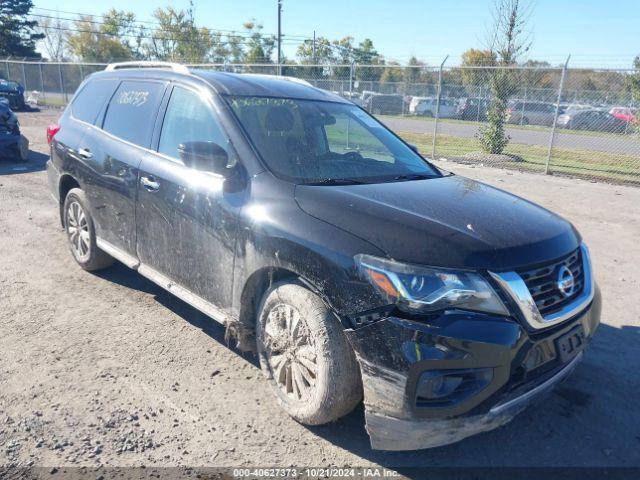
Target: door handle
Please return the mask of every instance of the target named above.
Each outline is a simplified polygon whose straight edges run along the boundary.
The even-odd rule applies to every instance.
[[[86,159],[90,159],[94,156],[93,155],[89,149],[85,148],[82,148],[78,150],[78,154],[83,158]]]
[[[149,177],[143,176],[139,179],[141,184],[147,191],[151,192],[155,192],[158,191],[160,187],[160,183],[156,181],[155,181],[154,177]]]

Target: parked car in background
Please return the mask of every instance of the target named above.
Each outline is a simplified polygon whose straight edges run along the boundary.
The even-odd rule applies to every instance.
[[[457,117],[464,120],[474,120],[485,121],[487,118],[487,113],[490,103],[490,99],[473,97],[462,98],[457,105]]]
[[[613,107],[609,112],[612,116],[616,118],[624,121],[628,123],[631,122],[635,122],[637,118],[638,113],[637,109],[633,109],[628,107]]]
[[[595,108],[594,106],[587,104],[565,103],[561,103],[559,106],[559,114],[567,113],[572,111],[585,110],[590,110]]]
[[[628,122],[616,117],[605,111],[601,110],[592,109],[590,110],[571,110],[559,116],[557,121],[557,125],[564,128],[582,130],[599,131],[613,133],[624,133],[628,126]]]
[[[409,105],[409,113],[411,114],[430,117],[435,117],[437,111],[440,118],[453,118],[457,116],[457,109],[455,100],[447,98],[441,98],[438,111],[438,101],[436,97],[413,97]]]
[[[368,112],[377,115],[383,114],[390,115],[396,115],[404,113],[404,100],[403,95],[387,94],[370,95],[363,106]]]
[[[24,109],[26,105],[24,95],[24,87],[16,82],[0,79],[0,96],[7,99],[12,110],[17,111]]]
[[[334,94],[286,77],[192,70],[182,65],[143,62],[112,65],[85,80],[57,124],[47,129],[51,157],[47,164],[49,182],[73,258],[81,268],[92,272],[110,266],[115,258],[225,326],[243,349],[255,351],[266,379],[281,407],[301,424],[328,424],[348,414],[364,397],[366,428],[375,449],[404,450],[441,446],[501,426],[566,378],[579,363],[600,322],[600,295],[592,275],[588,249],[574,225],[549,211],[505,191],[438,169],[364,110]],[[396,107],[398,96],[385,95]]]
[[[4,158],[19,159],[24,161],[28,159],[29,148],[27,139],[21,135],[18,118],[15,114],[9,107],[8,103],[4,99],[0,103],[0,157]]]
[[[549,126],[553,125],[555,114],[555,104],[544,102],[530,102],[514,101],[508,108],[508,116],[507,121],[512,124],[533,125],[540,125]]]
[[[380,95],[380,93],[378,92],[367,90],[363,90],[361,93],[357,94],[350,99],[352,102],[360,106],[365,107],[370,97],[374,96],[375,95]]]

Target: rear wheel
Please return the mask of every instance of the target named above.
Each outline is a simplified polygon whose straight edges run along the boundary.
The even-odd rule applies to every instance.
[[[29,155],[29,142],[27,138],[23,135],[21,135],[18,147],[18,156],[21,161],[28,161]]]
[[[97,247],[94,225],[88,209],[88,204],[85,193],[80,188],[73,188],[68,193],[65,199],[63,210],[63,222],[69,243],[70,249],[77,263],[84,269],[88,271],[93,271],[105,268],[113,264],[114,259],[106,253]]]
[[[257,321],[257,346],[261,367],[282,407],[296,420],[306,425],[320,425],[336,420],[350,412],[362,398],[361,378],[355,356],[345,337],[342,324],[318,296],[300,285],[289,283],[275,284],[264,296]]]

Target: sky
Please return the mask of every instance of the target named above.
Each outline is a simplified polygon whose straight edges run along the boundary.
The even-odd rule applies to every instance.
[[[372,39],[376,49],[388,59],[406,62],[412,54],[432,65],[437,65],[449,54],[449,65],[459,64],[461,52],[469,48],[482,48],[491,22],[492,0],[283,0],[282,27],[285,41],[283,49],[286,56],[294,56],[299,37],[323,36],[333,40],[349,35],[358,42],[368,37]],[[529,20],[529,29],[533,43],[528,57],[560,65],[571,53],[571,67],[631,68],[634,56],[640,54],[640,0],[533,0],[533,12]],[[263,25],[265,33],[277,33],[277,0],[194,0],[196,23],[214,30],[241,30],[244,22],[252,18]],[[134,12],[140,20],[152,20],[151,14],[156,7],[170,5],[166,0],[112,0],[105,2],[88,2],[84,0],[35,0],[33,13],[52,15],[38,8],[74,12],[99,14],[111,7]],[[176,8],[188,8],[189,0],[173,0],[170,4]],[[66,13],[60,13],[60,17],[71,17]]]

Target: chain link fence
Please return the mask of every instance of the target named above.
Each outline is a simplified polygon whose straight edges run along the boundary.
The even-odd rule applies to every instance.
[[[640,72],[630,70],[609,70],[525,67],[443,67],[384,65],[299,65],[197,64],[190,67],[239,73],[281,74],[306,80],[314,86],[334,92],[362,106],[430,158],[553,174],[573,176],[602,181],[640,185],[640,117],[638,99],[633,97],[629,79]],[[26,62],[8,59],[0,61],[0,77],[23,84],[26,98],[40,105],[65,106],[85,76],[103,69],[107,64],[88,63]],[[496,134],[496,119],[504,119],[504,132],[509,141],[503,148],[493,148],[500,135]]]

